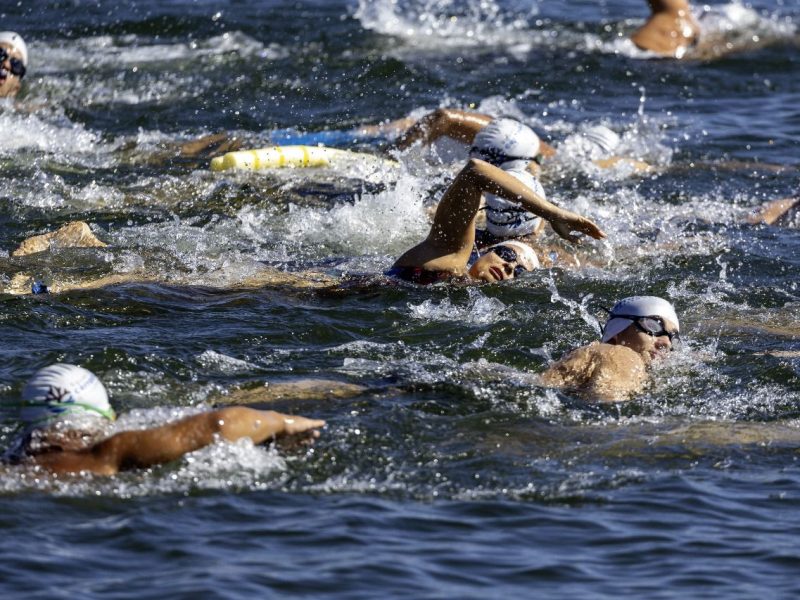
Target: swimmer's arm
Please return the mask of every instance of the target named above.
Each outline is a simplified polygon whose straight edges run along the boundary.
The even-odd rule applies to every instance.
[[[499,168],[477,159],[471,159],[465,169],[469,169],[476,186],[483,191],[499,196],[514,202],[518,202],[528,211],[549,221],[555,232],[563,238],[575,243],[580,239],[570,233],[578,230],[596,239],[606,238],[606,234],[595,224],[590,220],[582,216],[557,206],[537,194],[530,188]]]
[[[471,144],[478,132],[491,122],[492,117],[484,114],[454,109],[437,109],[419,120],[397,139],[393,147],[402,151],[419,141],[426,145],[433,143],[442,136],[446,136],[466,144]]]
[[[592,161],[596,166],[605,169],[613,168],[620,164],[623,164],[630,167],[637,172],[649,172],[653,170],[652,166],[645,162],[635,159],[624,157],[618,157],[616,156],[604,159],[596,159]]]
[[[212,444],[218,436],[228,441],[236,441],[246,437],[259,444],[273,437],[314,431],[312,435],[319,435],[315,430],[325,425],[324,421],[241,407],[229,407],[186,418],[174,423],[147,430],[122,432],[107,439],[82,452],[64,452],[36,456],[35,463],[53,472],[60,473],[87,471],[105,475],[111,475],[126,469],[143,468],[176,460],[185,454]]]
[[[767,203],[761,206],[752,214],[748,216],[747,222],[751,224],[758,224],[763,223],[769,225],[773,224],[788,213],[795,208],[800,208],[800,199],[796,198],[784,198]]]
[[[241,141],[235,137],[231,137],[225,132],[218,132],[220,133],[208,135],[185,143],[179,147],[178,154],[180,157],[193,158],[200,157],[209,158],[223,154],[227,152],[238,150],[241,146]]]

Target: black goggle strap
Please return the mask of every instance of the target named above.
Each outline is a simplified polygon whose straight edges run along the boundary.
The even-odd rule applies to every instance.
[[[487,162],[496,166],[507,162],[519,160],[524,161],[532,161],[537,157],[523,156],[514,156],[508,155],[494,148],[481,148],[474,146],[470,149],[470,153],[479,155]]]

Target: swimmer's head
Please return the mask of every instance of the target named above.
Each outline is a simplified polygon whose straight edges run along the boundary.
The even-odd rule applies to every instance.
[[[602,342],[627,346],[638,352],[654,356],[661,350],[672,349],[673,339],[678,339],[680,328],[678,317],[671,303],[661,298],[653,296],[632,296],[619,301],[609,312],[609,318],[603,330]]]
[[[531,271],[539,267],[539,261],[535,252],[528,244],[515,240],[509,240],[489,247],[469,269],[470,276],[481,281],[492,282],[501,281],[515,278],[525,271]]]
[[[7,97],[14,96],[19,89],[28,64],[28,53],[26,44],[19,34],[9,31],[2,31],[0,35],[0,77],[0,97]]]
[[[505,170],[524,169],[538,155],[540,147],[540,140],[534,131],[518,121],[508,118],[499,118],[493,120],[487,125],[475,136],[469,157],[481,159]]]
[[[111,420],[115,420],[115,413],[109,402],[106,389],[96,376],[86,369],[71,364],[57,363],[40,369],[27,383],[23,391],[23,403],[21,413],[22,420],[29,426],[43,427],[64,416],[71,415],[94,415]]]
[[[622,141],[619,135],[607,127],[600,125],[587,128],[581,134],[596,150],[595,154],[599,154],[598,158],[611,156]]]

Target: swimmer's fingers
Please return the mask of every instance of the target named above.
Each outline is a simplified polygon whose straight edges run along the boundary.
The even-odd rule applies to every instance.
[[[311,446],[320,435],[319,428],[325,426],[325,421],[300,417],[287,417],[284,419],[286,426],[285,434],[279,437],[277,441],[282,450],[288,450],[304,446]]]
[[[576,215],[571,218],[551,221],[551,225],[554,231],[561,237],[573,243],[580,243],[581,237],[571,233],[574,231],[582,233],[596,239],[603,239],[607,235],[594,223],[588,219]]]
[[[292,435],[309,432],[314,437],[318,437],[319,435],[318,429],[324,427],[326,424],[324,420],[315,419],[311,419],[299,416],[284,416],[284,433],[287,435]]]

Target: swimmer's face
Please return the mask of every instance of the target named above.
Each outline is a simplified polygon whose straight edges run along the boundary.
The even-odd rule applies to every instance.
[[[490,282],[494,282],[513,279],[520,270],[525,270],[514,260],[507,260],[508,256],[505,259],[493,251],[489,251],[482,255],[472,266],[469,270],[469,275],[473,278],[481,281]]]
[[[0,46],[9,56],[0,64],[0,98],[14,96],[19,90],[21,86],[21,78],[11,72],[11,59],[15,59],[22,60],[22,56],[18,49],[10,43],[4,42],[0,42]]]
[[[672,342],[668,335],[654,336],[642,331],[633,324],[631,325],[611,339],[611,343],[628,347],[638,353],[642,354],[649,360],[662,355],[672,349]],[[664,329],[669,332],[673,332],[677,331],[677,326],[668,319],[662,319],[664,323]]]

